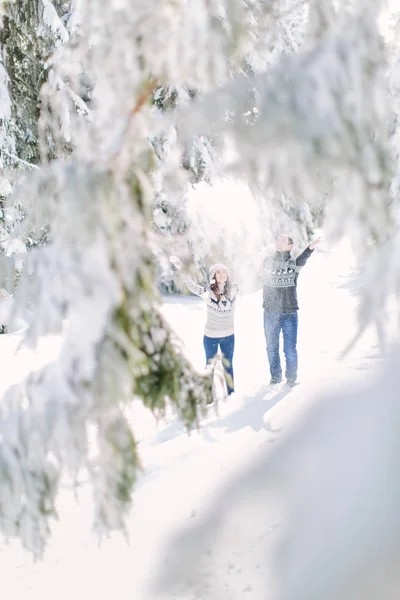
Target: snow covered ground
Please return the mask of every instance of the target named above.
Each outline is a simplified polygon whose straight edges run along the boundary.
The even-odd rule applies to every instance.
[[[54,536],[44,561],[36,564],[14,544],[0,547],[1,586],[5,598],[71,599],[91,597],[148,600],[179,598],[183,600],[234,599],[242,597],[254,599],[275,598],[278,584],[274,564],[275,547],[286,531],[290,513],[278,491],[270,493],[267,506],[264,497],[254,490],[252,510],[234,492],[236,482],[244,481],[249,468],[253,469],[259,456],[266,457],[291,434],[326,389],[332,385],[345,392],[351,384],[365,384],[374,377],[382,361],[374,328],[368,330],[353,351],[341,361],[339,355],[356,330],[355,313],[356,300],[349,287],[352,268],[349,251],[343,246],[332,251],[317,251],[301,273],[299,281],[299,385],[290,391],[284,384],[271,392],[268,386],[269,376],[262,323],[261,290],[247,295],[244,289],[237,306],[235,363],[236,389],[235,396],[220,404],[218,416],[212,408],[200,430],[188,436],[175,418],[159,423],[138,403],[132,410],[132,423],[137,436],[144,469],[136,488],[135,503],[129,523],[130,545],[116,535],[98,547],[91,533],[91,507],[89,491],[82,485],[79,505],[74,502],[72,492],[66,488],[60,499],[61,522],[54,528]],[[163,311],[184,341],[188,355],[200,369],[203,365],[202,331],[206,311],[202,301],[195,297],[167,297]],[[36,357],[25,355],[25,363],[31,367],[49,359],[56,346],[56,340],[48,340]],[[14,383],[24,373],[17,359],[3,353],[2,360]],[[261,501],[265,519],[260,522],[258,516]],[[222,512],[225,516],[222,523],[216,516]]]

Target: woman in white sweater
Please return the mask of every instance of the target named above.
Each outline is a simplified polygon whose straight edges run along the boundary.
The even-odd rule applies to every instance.
[[[232,284],[229,268],[223,264],[215,264],[209,270],[210,284],[205,287],[198,285],[188,276],[184,276],[185,283],[191,292],[201,297],[207,303],[207,316],[203,340],[207,363],[214,358],[220,348],[224,359],[223,363],[228,393],[229,396],[234,390],[233,357],[235,344],[234,325],[235,306],[238,289],[236,284]],[[182,267],[182,263],[179,258],[172,256],[170,260],[179,271]]]

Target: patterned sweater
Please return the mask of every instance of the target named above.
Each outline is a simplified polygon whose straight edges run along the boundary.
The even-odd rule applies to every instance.
[[[204,333],[207,337],[216,338],[226,337],[234,334],[234,317],[236,300],[238,289],[234,283],[231,287],[230,300],[222,295],[219,302],[209,286],[203,287],[197,284],[189,277],[185,275],[184,280],[186,285],[191,292],[201,297],[207,303],[207,318]]]
[[[265,311],[277,312],[286,314],[298,311],[297,288],[297,283],[299,272],[313,252],[310,248],[306,248],[296,259],[291,258],[290,252],[277,252],[271,257],[267,257],[259,271],[259,275],[263,281],[263,307]]]

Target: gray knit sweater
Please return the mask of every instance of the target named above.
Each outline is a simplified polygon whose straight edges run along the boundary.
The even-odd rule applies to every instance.
[[[230,298],[229,300],[222,294],[220,302],[208,285],[204,287],[197,284],[189,277],[185,275],[184,280],[186,285],[191,292],[201,297],[207,303],[207,318],[204,333],[207,337],[216,338],[225,337],[234,334],[234,318],[236,299],[238,291],[236,284],[231,285]]]

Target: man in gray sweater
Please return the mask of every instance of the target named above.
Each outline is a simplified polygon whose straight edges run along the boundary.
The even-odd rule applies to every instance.
[[[271,256],[265,258],[259,270],[259,275],[263,283],[263,293],[264,327],[271,378],[271,384],[279,384],[282,380],[282,371],[279,352],[280,331],[283,335],[283,346],[286,362],[286,369],[285,374],[287,383],[291,388],[296,384],[298,363],[297,346],[298,313],[297,282],[300,269],[304,266],[321,239],[318,239],[307,247],[296,259],[290,257],[293,246],[293,239],[285,234],[280,234],[276,241],[276,252]]]

